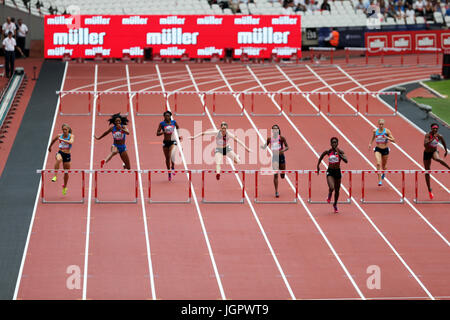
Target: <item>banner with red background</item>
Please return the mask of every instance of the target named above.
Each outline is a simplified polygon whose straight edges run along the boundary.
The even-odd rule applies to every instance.
[[[154,53],[158,54],[162,57],[180,58],[185,53],[191,58],[209,58],[214,54],[224,57],[226,48],[234,48],[234,57],[240,57],[243,51],[250,57],[270,58],[273,53],[277,53],[279,57],[288,57],[297,52],[301,57],[301,27],[300,16],[256,15],[245,16],[241,15],[138,15],[131,16],[122,15],[50,15],[45,17],[45,58],[60,58],[67,52],[72,58],[92,58],[99,53],[104,57],[122,58],[124,54],[128,54],[132,57],[144,57],[144,49],[151,47]]]
[[[450,30],[425,30],[423,31],[376,32],[369,32],[365,33],[365,44],[369,54],[379,54],[384,48],[395,49],[402,49],[401,51],[387,50],[386,53],[393,54],[402,52],[407,54],[410,53],[416,53],[423,49],[423,50],[430,49],[439,49],[446,50],[450,49]]]

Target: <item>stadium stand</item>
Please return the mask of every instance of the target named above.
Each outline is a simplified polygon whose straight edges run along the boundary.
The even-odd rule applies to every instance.
[[[118,0],[99,0],[95,1],[87,0],[6,0],[5,4],[31,14],[41,16],[48,14],[69,14],[73,13],[88,14],[234,14],[255,14],[268,15],[289,14],[302,15],[302,28],[341,27],[362,27],[367,26],[367,18],[374,11],[381,26],[388,26],[392,27],[437,24],[441,26],[450,26],[450,9],[448,1],[428,1],[423,5],[415,6],[419,1],[415,0],[413,4],[414,16],[408,15],[406,8],[400,0],[386,2],[382,0],[372,2],[372,10],[368,0],[362,1],[362,5],[356,0],[341,0],[329,1],[330,10],[319,10],[324,0],[287,0],[232,0],[228,1],[206,0],[137,0],[130,2],[125,2]],[[425,10],[431,10],[428,14]]]

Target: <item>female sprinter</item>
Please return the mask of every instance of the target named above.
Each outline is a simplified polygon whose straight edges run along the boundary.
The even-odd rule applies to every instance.
[[[286,170],[286,164],[284,152],[288,150],[289,148],[285,138],[281,135],[281,131],[278,125],[276,124],[272,126],[271,131],[272,134],[270,138],[267,138],[267,142],[260,148],[265,149],[269,145],[271,146],[272,154],[272,166],[273,170]],[[279,196],[278,189],[278,173],[274,173],[274,177],[275,195],[278,199]],[[280,175],[283,180],[285,175],[285,174],[281,173]]]
[[[106,159],[101,161],[100,167],[103,168],[104,165],[112,159],[118,152],[123,162],[123,168],[130,170],[130,163],[126,148],[125,141],[126,135],[130,135],[126,125],[128,121],[127,117],[119,115],[121,114],[119,113],[116,114],[112,115],[110,119],[108,120],[111,126],[108,130],[103,133],[100,137],[94,136],[96,140],[100,140],[105,136],[110,133],[112,133],[113,139],[113,144],[111,147],[111,153]]]
[[[48,151],[51,152],[51,148],[54,143],[59,139],[59,150],[56,156],[56,161],[54,167],[55,170],[58,170],[62,161],[64,170],[70,170],[71,160],[71,150],[74,140],[74,135],[72,134],[72,130],[69,125],[63,123],[62,128],[62,134],[56,136],[51,142]],[[62,191],[63,195],[67,195],[67,185],[69,174],[65,172],[64,177],[64,183],[62,186]],[[52,182],[57,182],[57,177],[56,172],[53,178],[52,177]]]
[[[172,113],[169,111],[165,111],[163,115],[164,117],[164,121],[160,122],[156,134],[157,136],[164,135],[163,144],[163,151],[165,158],[166,162],[166,166],[168,170],[174,170],[174,165],[177,146],[177,142],[174,133],[175,129],[180,129],[176,121],[172,120]],[[168,176],[169,181],[171,181],[172,177],[171,173],[169,171]],[[181,142],[182,138],[180,135],[179,139]],[[175,176],[175,173],[172,174]]]
[[[240,164],[240,159],[238,155],[234,152],[228,144],[230,138],[234,140],[245,148],[249,153],[251,150],[245,146],[246,145],[242,142],[235,136],[227,131],[229,125],[225,122],[222,122],[219,131],[215,130],[211,130],[202,132],[189,138],[193,140],[199,136],[210,135],[215,135],[216,145],[215,153],[216,173],[216,179],[218,180],[220,179],[221,165],[223,160],[223,156],[228,156],[236,164]]]
[[[431,131],[425,134],[424,146],[425,148],[423,156],[423,161],[425,170],[430,170],[431,166],[431,161],[432,159],[440,163],[448,169],[450,170],[450,167],[444,161],[440,159],[439,154],[437,148],[439,142],[442,142],[445,151],[444,153],[444,157],[448,154],[446,144],[442,135],[438,134],[439,126],[436,122],[431,125]],[[425,174],[425,178],[429,193],[430,199],[433,199],[432,189],[430,185],[430,178],[429,174]]]
[[[390,130],[383,127],[385,122],[384,119],[378,119],[378,129],[373,130],[373,134],[371,140],[369,144],[369,150],[371,149],[373,141],[375,140],[376,146],[374,150],[377,166],[377,170],[386,170],[386,166],[388,159],[389,151],[389,147],[386,146],[389,141],[395,143],[395,140]],[[384,172],[383,174],[378,174],[378,186],[382,186],[382,181],[385,176]]]
[[[349,163],[348,162],[347,158],[343,151],[338,148],[338,138],[332,137],[330,141],[331,145],[331,149],[324,151],[321,155],[318,161],[317,166],[317,174],[319,174],[320,168],[320,164],[325,155],[329,155],[329,166],[327,170],[327,180],[329,191],[327,202],[330,203],[333,191],[335,192],[333,208],[334,208],[334,213],[338,213],[337,205],[338,201],[342,174],[341,176],[340,162],[342,159],[345,163]]]

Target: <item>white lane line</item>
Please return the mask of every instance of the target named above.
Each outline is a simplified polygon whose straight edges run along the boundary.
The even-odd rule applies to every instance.
[[[353,203],[357,206],[359,210],[370,224],[376,231],[394,253],[400,261],[430,298],[434,300],[435,299],[424,285],[413,271],[400,255],[394,247],[370,218],[367,214],[361,207],[357,201],[352,197]],[[364,158],[365,158],[367,162],[373,167],[374,167],[372,163],[366,159],[345,135],[329,120],[327,116],[325,116],[321,111],[321,115],[335,130],[337,132]],[[289,78],[277,65],[278,70],[285,75],[288,80]],[[305,141],[311,149],[312,147],[305,139]],[[299,92],[300,90],[298,86],[295,86]],[[277,102],[272,99],[275,105]],[[287,118],[287,115],[284,116]]]
[[[145,204],[145,199],[143,191],[142,179],[141,174],[138,174],[139,186],[140,195],[141,199],[142,212],[142,216],[144,224],[145,238],[148,264],[150,279],[150,284],[151,292],[153,300],[157,300],[154,281],[154,276],[151,255],[151,251],[149,237],[147,219],[146,209]],[[132,122],[132,126],[134,130],[133,141],[134,139],[136,158],[137,166],[137,170],[141,170],[137,139],[137,131],[131,94],[129,94],[129,98],[130,112]],[[128,88],[128,92],[131,92],[131,86],[130,81],[128,64],[126,64],[126,75]]]
[[[35,219],[36,215],[36,212],[39,200],[40,192],[42,185],[42,181],[40,180],[38,187],[35,201],[29,228],[25,245],[23,252],[22,258],[18,275],[16,282],[15,291],[14,290],[13,300],[17,300],[17,297],[21,281],[24,266],[28,250],[30,239],[31,234]],[[58,113],[60,102],[60,98],[58,96],[51,128],[48,141],[45,155],[42,167],[42,169],[45,169],[45,164],[47,163],[48,155],[49,155],[48,148],[52,139]],[[68,62],[66,62],[65,65],[63,76],[61,84],[61,90],[63,90],[67,73],[68,66]]]
[[[248,195],[245,190],[244,194],[248,204],[256,221],[262,235],[269,249],[280,274],[289,293],[289,294],[294,301],[296,298],[292,290],[284,272],[272,247],[263,227]],[[201,101],[207,115],[214,129],[218,130],[211,116],[208,108],[205,103],[203,96],[199,94],[198,96]],[[186,68],[190,76],[196,90],[198,92],[200,91],[198,87],[190,69],[186,63]],[[238,174],[234,174],[236,178],[242,189],[243,184]],[[226,159],[231,166],[233,170],[236,170],[234,165],[232,161],[227,157]]]
[[[347,268],[337,253],[330,241],[325,234],[319,224],[314,217],[309,209],[304,202],[302,198],[298,194],[298,199],[306,211],[308,215],[313,222],[316,228],[319,232],[331,251],[349,280],[360,297],[364,300],[366,299],[354,280]],[[251,118],[248,114],[244,107],[241,103],[238,98],[235,99],[243,111],[249,121],[255,129],[261,139],[264,143],[264,139]],[[227,79],[218,65],[216,67],[221,75],[223,79],[230,91],[234,91],[233,90]],[[287,175],[285,178],[289,183],[292,189],[295,190],[295,188]],[[316,157],[320,156],[312,149],[316,156]],[[265,90],[265,88],[260,85],[258,86]],[[302,136],[302,134],[298,131],[299,135]],[[326,165],[322,160],[322,164],[323,162],[326,167]],[[306,143],[308,143],[305,138]],[[281,108],[278,109],[281,111]],[[297,130],[297,128],[293,128]]]
[[[334,123],[333,123],[322,113],[323,118],[338,132],[342,135],[350,145],[375,171],[376,169],[375,165],[370,161],[367,158],[350,140],[350,139],[345,136],[337,127]],[[440,238],[445,242],[447,246],[450,246],[450,242],[436,229],[410,201],[405,197],[404,200],[418,215]],[[318,77],[324,84],[328,86],[330,90],[335,91],[332,87],[328,85],[326,81],[321,78],[317,73],[310,69],[310,71]],[[384,179],[392,188],[399,196],[401,193],[388,179]],[[347,104],[352,107],[344,98],[340,98]]]
[[[369,92],[370,92],[366,87],[361,84],[339,66],[336,66],[339,70],[359,87],[363,89],[364,91]],[[426,170],[421,165],[410,156],[407,152],[403,150],[398,143],[394,143],[393,145],[398,149],[409,159],[417,166],[422,170]],[[374,124],[367,119],[364,115],[360,114],[359,114],[363,120],[365,120],[373,129],[377,128]],[[450,194],[450,190],[446,188],[443,184],[431,175],[432,179],[434,180]],[[341,99],[347,103],[347,104],[351,105],[349,102],[348,104],[346,100],[343,96]],[[327,84],[328,88],[332,89],[332,87],[328,85]]]
[[[194,201],[197,211],[202,230],[202,233],[205,239],[205,240],[212,265],[221,296],[222,300],[226,300],[226,297],[215,260],[214,256],[208,235],[206,229],[201,211],[198,202],[193,183],[191,183],[190,186],[192,194],[192,197]],[[175,129],[175,135],[182,159],[183,164],[185,170],[189,170],[187,165],[181,143],[180,144],[178,133]],[[162,90],[165,91],[164,85],[158,65],[155,66],[158,76]],[[169,101],[167,101],[167,109],[171,112]]]
[[[95,142],[94,139],[95,131],[96,109],[96,105],[97,95],[94,95],[93,103],[92,116],[91,146],[90,151],[90,160],[89,171],[90,169],[89,177],[88,198],[87,219],[86,230],[85,253],[83,281],[83,290],[82,299],[86,301],[87,290],[88,268],[89,247],[90,233],[91,208],[92,196],[92,180],[93,182],[92,173],[93,168],[94,146]],[[99,65],[95,64],[94,90],[95,92],[97,88],[98,70],[98,66]]]

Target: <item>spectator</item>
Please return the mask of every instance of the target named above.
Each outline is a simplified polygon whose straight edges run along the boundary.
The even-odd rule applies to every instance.
[[[409,3],[407,3],[407,7],[405,13],[407,18],[410,17],[408,18],[413,18],[414,20],[415,16],[415,10],[413,9],[411,4]]]
[[[298,2],[294,10],[296,12],[300,11],[304,12],[306,11],[306,7],[304,1],[300,2]]]
[[[435,10],[432,5],[431,2],[427,1],[427,2],[424,9],[424,16],[426,21],[434,21],[434,14]]]
[[[3,34],[5,38],[8,36],[9,32],[12,32],[13,36],[14,34],[15,36],[16,28],[15,24],[11,21],[11,17],[7,17],[6,21],[3,25],[2,28]]]
[[[394,7],[394,9],[396,12],[396,19],[404,19],[406,15],[406,9],[402,0],[398,0]]]
[[[317,6],[315,5],[314,0],[309,0],[307,1],[305,0],[305,4],[307,12],[308,11],[313,12],[317,10]]]
[[[425,1],[423,0],[417,0],[414,4],[413,8],[415,9],[416,16],[424,16]]]
[[[7,78],[11,78],[14,71],[15,51],[16,47],[23,57],[24,56],[23,51],[22,53],[21,49],[16,46],[16,41],[13,37],[12,38],[13,34],[10,30],[10,32],[8,32],[8,36],[3,40],[3,46],[5,53],[5,68],[6,76]]]
[[[22,50],[20,51],[25,52],[25,48],[26,36],[28,32],[28,28],[22,21],[22,19],[18,19],[17,39],[17,46]]]
[[[395,19],[397,17],[397,13],[395,9],[393,4],[389,4],[388,8],[386,12],[386,17],[394,18]]]
[[[380,9],[380,13],[383,18],[384,21],[386,18],[387,13],[387,9],[385,3],[385,1],[384,0],[380,0],[379,9]]]
[[[365,7],[362,1],[363,0],[358,0],[358,3],[355,7],[356,10],[361,10],[365,11],[366,8]]]
[[[320,8],[320,10],[324,11],[323,10],[331,11],[331,8],[328,2],[328,0],[324,0]]]

